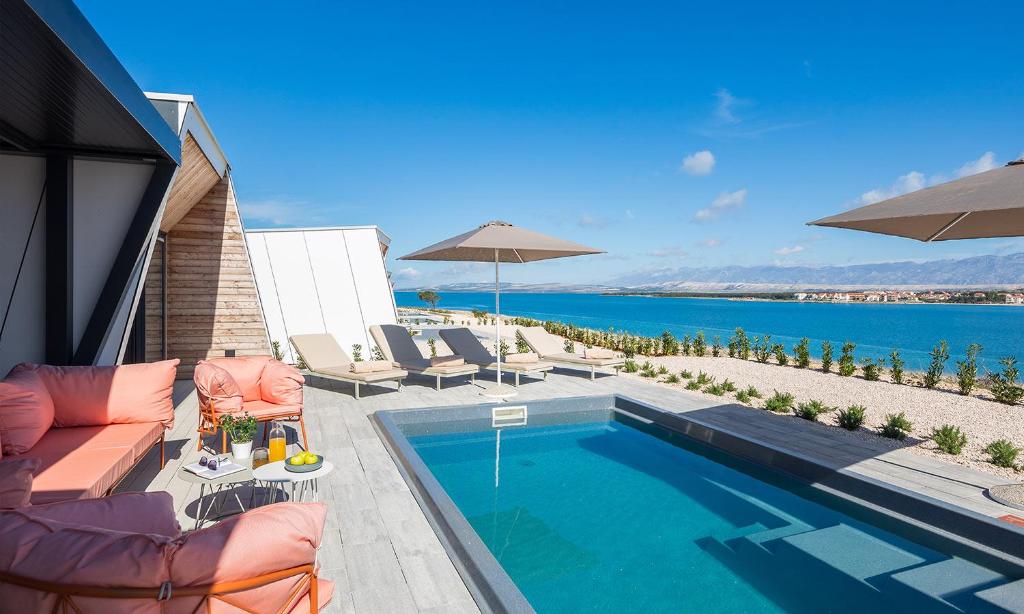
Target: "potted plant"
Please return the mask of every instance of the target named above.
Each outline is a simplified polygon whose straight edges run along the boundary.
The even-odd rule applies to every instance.
[[[230,439],[232,454],[236,460],[247,460],[251,455],[253,438],[258,427],[257,419],[246,413],[237,416],[229,414],[222,417],[220,425]]]

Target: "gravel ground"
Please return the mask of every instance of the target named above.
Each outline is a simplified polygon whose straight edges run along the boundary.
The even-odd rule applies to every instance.
[[[952,380],[943,381],[939,389],[930,390],[916,385],[899,385],[884,381],[867,381],[859,377],[841,377],[834,373],[822,373],[814,364],[809,370],[774,364],[774,359],[768,364],[725,357],[674,356],[670,357],[638,357],[636,362],[650,361],[655,369],[664,365],[671,374],[687,370],[694,374],[703,371],[720,382],[729,378],[740,390],[752,385],[762,393],[762,399],[753,399],[753,407],[762,407],[765,399],[776,390],[794,395],[797,403],[816,399],[831,407],[862,405],[867,408],[865,425],[859,431],[849,432],[834,426],[834,413],[817,417],[823,428],[832,428],[839,437],[868,438],[954,463],[1010,478],[1021,478],[1021,472],[992,465],[983,449],[989,442],[1004,438],[1024,448],[1024,405],[1008,406],[993,401],[986,390],[965,397],[959,394]],[[929,438],[933,429],[944,424],[956,425],[967,435],[968,443],[961,454],[955,456],[942,453]],[[913,426],[910,436],[902,443],[883,438],[876,433],[886,414],[904,411]],[[709,399],[738,403],[733,392],[720,397],[695,391]],[[512,346],[516,327],[502,325],[502,336],[508,338]],[[493,336],[493,326],[478,326],[474,324],[469,327],[484,335]],[[658,381],[659,385],[685,390],[686,379],[676,385]],[[920,381],[920,374],[907,373],[909,381]],[[439,353],[448,353],[447,348],[438,342]],[[789,415],[780,415],[778,419],[799,419]],[[641,377],[636,374],[623,373],[623,377]]]

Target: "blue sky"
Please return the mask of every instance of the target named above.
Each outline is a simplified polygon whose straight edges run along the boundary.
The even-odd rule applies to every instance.
[[[606,249],[609,255],[506,267],[504,277],[511,281],[599,282],[626,273],[665,267],[767,264],[828,264],[953,257],[1024,250],[1020,239],[927,244],[842,230],[808,228],[805,222],[881,197],[1004,163],[1024,153],[1024,66],[1019,62],[1024,3],[997,1],[978,6],[942,2],[772,3],[501,3],[341,3],[181,2],[172,10],[160,3],[80,0],[79,7],[145,90],[193,93],[231,160],[246,227],[378,224],[393,239],[392,255],[406,253],[495,218]],[[400,285],[490,280],[487,266],[390,262]]]

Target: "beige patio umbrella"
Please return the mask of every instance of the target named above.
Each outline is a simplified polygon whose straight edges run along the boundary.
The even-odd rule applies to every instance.
[[[495,397],[506,397],[515,395],[515,389],[501,384],[500,319],[500,289],[499,262],[521,263],[572,256],[604,253],[604,251],[542,234],[501,221],[491,221],[475,229],[398,258],[404,260],[495,262],[495,305],[497,372],[497,384],[495,388],[485,389],[484,395]]]
[[[1024,157],[1000,168],[952,181],[810,222],[810,225],[845,228],[905,237],[927,242],[960,239],[1024,236]]]

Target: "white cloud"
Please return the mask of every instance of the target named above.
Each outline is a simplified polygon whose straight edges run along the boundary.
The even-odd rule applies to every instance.
[[[957,177],[964,177],[984,172],[995,169],[998,165],[994,152],[988,151],[976,160],[967,162],[954,172]]]
[[[698,210],[691,221],[699,222],[710,221],[717,218],[724,212],[731,209],[742,207],[745,202],[747,195],[747,189],[743,188],[734,192],[724,192],[714,199],[710,207]]]
[[[721,246],[723,242],[721,239],[713,238],[708,238],[698,242],[698,245],[702,247],[713,248]]]
[[[393,277],[397,279],[413,280],[418,278],[422,276],[422,273],[418,270],[412,267],[406,267],[394,272]]]
[[[238,206],[243,217],[248,221],[279,226],[300,223],[304,220],[308,221],[310,210],[306,203],[298,201],[278,200],[239,202]]]
[[[870,204],[919,190],[925,187],[927,183],[923,174],[917,171],[913,171],[899,177],[895,183],[886,188],[877,188],[864,193],[858,199],[860,204]]]
[[[721,88],[715,94],[717,101],[715,109],[715,115],[718,120],[724,123],[731,124],[739,123],[741,120],[735,113],[736,108],[743,105],[748,102],[737,98],[727,89]]]
[[[701,150],[685,157],[681,165],[680,170],[690,175],[699,176],[709,175],[712,171],[716,162],[714,155],[708,150]]]
[[[784,256],[794,254],[801,252],[805,250],[805,246],[801,245],[794,245],[780,248],[773,250],[775,254]]]

